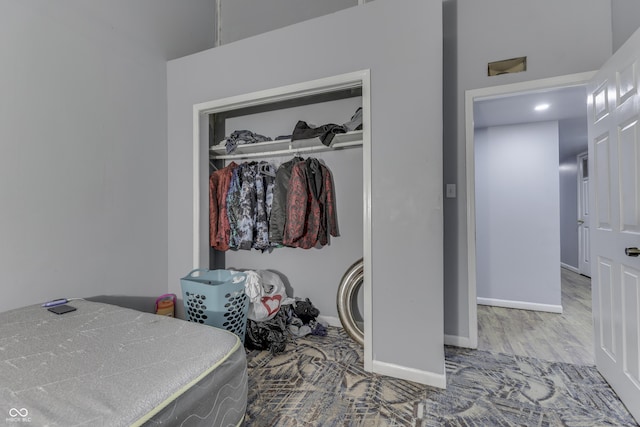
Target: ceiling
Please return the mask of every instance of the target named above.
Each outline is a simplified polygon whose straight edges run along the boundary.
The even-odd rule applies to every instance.
[[[478,128],[545,121],[559,121],[560,153],[560,159],[563,160],[576,155],[587,150],[587,102],[586,90],[584,86],[572,86],[574,87],[561,88],[495,97],[486,98],[474,101],[474,127]],[[534,111],[535,105],[548,104],[549,108],[544,111]]]

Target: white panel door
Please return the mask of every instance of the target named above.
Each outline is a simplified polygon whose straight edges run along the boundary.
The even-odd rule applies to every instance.
[[[634,248],[640,247],[640,95],[638,90],[640,61],[640,31],[637,31],[599,71],[589,86],[589,147],[591,235],[591,265],[593,297],[594,337],[596,366],[613,388],[635,418],[640,422],[640,257],[634,256]]]
[[[577,156],[578,172],[578,246],[579,250],[578,269],[580,274],[590,277],[590,232],[589,228],[590,224],[589,211],[589,180],[588,153],[584,153]]]

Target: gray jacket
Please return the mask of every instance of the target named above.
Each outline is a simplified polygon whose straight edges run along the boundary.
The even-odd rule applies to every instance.
[[[273,191],[273,198],[271,212],[269,222],[269,240],[271,244],[282,245],[286,219],[287,205],[287,193],[291,176],[291,172],[294,164],[304,160],[300,157],[294,157],[293,159],[280,165],[276,173],[275,181]]]

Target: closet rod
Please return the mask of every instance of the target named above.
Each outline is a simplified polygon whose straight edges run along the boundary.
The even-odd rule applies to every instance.
[[[260,157],[273,157],[299,154],[313,152],[321,152],[332,151],[337,149],[362,146],[362,140],[358,141],[352,141],[336,143],[329,147],[324,145],[295,148],[279,150],[247,153],[216,155],[211,155],[210,159],[228,160],[235,159],[240,159]]]

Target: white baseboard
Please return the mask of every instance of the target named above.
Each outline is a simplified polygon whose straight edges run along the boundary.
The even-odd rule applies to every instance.
[[[571,271],[575,273],[580,274],[578,268],[574,267],[564,263],[561,263],[561,267]]]
[[[439,374],[401,366],[393,364],[374,360],[373,363],[373,372],[377,374],[384,375],[400,379],[411,381],[422,384],[443,389],[446,389],[446,372],[443,365],[443,373]]]
[[[477,303],[481,305],[495,306],[499,307],[538,311],[557,313],[562,314],[563,310],[561,305],[556,305],[535,303],[519,301],[514,301],[497,299],[489,298],[477,297]]]
[[[318,322],[326,323],[330,326],[343,328],[343,326],[339,318],[340,317],[319,315],[317,318]]]
[[[444,344],[450,346],[460,347],[465,348],[476,348],[471,345],[471,340],[467,337],[448,335],[444,334]]]
[[[374,360],[372,364],[372,371],[377,374],[384,375],[392,377],[415,382],[443,389],[446,388],[446,374],[435,374],[431,372],[423,371],[394,364]],[[321,322],[327,323],[331,326],[343,328],[343,325],[338,317],[321,315],[316,319]],[[465,338],[468,342],[468,338],[452,337],[453,338],[459,338],[459,342],[463,343]],[[459,347],[468,347],[462,344]]]

